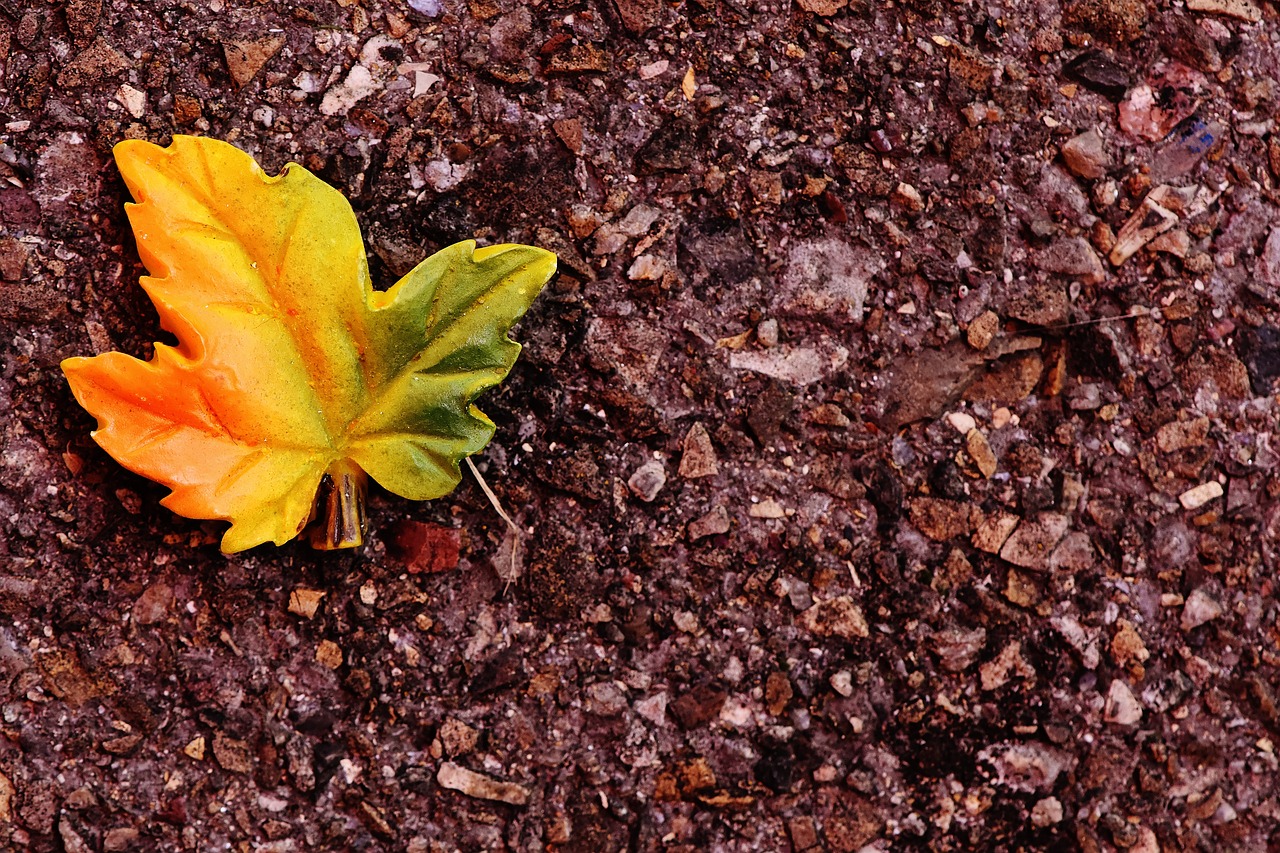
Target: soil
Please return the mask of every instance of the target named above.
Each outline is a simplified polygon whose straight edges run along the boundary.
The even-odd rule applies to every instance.
[[[0,0],[0,341],[0,731],[0,848],[37,851],[208,850],[1268,850],[1280,845],[1277,553],[1280,459],[1272,445],[1280,370],[1280,137],[1275,130],[1280,9],[1269,0],[1091,0],[1003,4],[850,0],[308,0],[295,4],[225,0]],[[526,348],[510,378],[480,401],[499,429],[477,464],[525,531],[511,579],[513,539],[470,477],[449,497],[418,505],[374,489],[365,547],[331,554],[296,543],[225,557],[216,547],[224,524],[182,519],[157,504],[165,490],[124,470],[97,448],[57,366],[64,357],[119,349],[145,359],[161,332],[146,295],[110,146],[129,137],[164,143],[176,132],[221,137],[254,154],[270,172],[300,161],[352,200],[382,287],[432,251],[462,239],[534,243],[559,253],[560,273],[515,332]]]

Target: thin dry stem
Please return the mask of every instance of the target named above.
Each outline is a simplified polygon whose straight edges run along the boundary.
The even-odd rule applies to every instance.
[[[518,526],[505,511],[496,495],[490,488],[470,457],[464,459],[480,487],[497,513],[508,526],[515,538],[510,554],[510,567],[504,590],[504,595],[517,574],[517,554],[522,545],[523,536],[522,532]]]

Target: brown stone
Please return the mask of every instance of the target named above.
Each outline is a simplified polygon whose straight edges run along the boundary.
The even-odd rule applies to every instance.
[[[944,670],[951,672],[961,672],[968,668],[985,647],[986,635],[985,629],[979,627],[971,630],[956,628],[949,628],[938,631],[931,635],[930,644],[939,658],[939,663]]]
[[[1095,130],[1091,130],[1070,139],[1062,145],[1061,152],[1067,168],[1076,176],[1087,179],[1096,179],[1105,177],[1111,164],[1106,152],[1103,137]]]
[[[912,524],[929,538],[939,542],[944,542],[970,534],[970,514],[969,505],[961,502],[929,497],[918,497],[908,501],[908,510]]]
[[[391,555],[404,563],[407,571],[414,574],[446,572],[456,568],[460,558],[461,532],[458,528],[448,527],[431,523],[406,520],[396,526],[390,540],[388,549]]]
[[[1201,417],[1186,421],[1175,421],[1165,424],[1156,433],[1156,445],[1162,453],[1172,453],[1191,448],[1200,447],[1204,445],[1208,436],[1211,421],[1206,417]]]
[[[1149,659],[1150,655],[1141,636],[1133,625],[1126,620],[1121,619],[1117,621],[1118,629],[1111,642],[1110,649],[1113,658],[1118,665],[1127,666],[1133,663],[1142,663]]]
[[[931,582],[931,587],[942,594],[961,586],[971,579],[973,575],[973,566],[960,548],[952,548],[941,568],[935,573]]]
[[[822,829],[823,837],[832,853],[853,853],[860,850],[880,834],[884,826],[879,810],[870,802],[851,794],[843,794],[838,810],[823,822]]]
[[[948,41],[948,71],[951,79],[960,83],[975,94],[986,93],[990,88],[996,65],[976,50],[964,46],[956,42]]]
[[[552,126],[556,134],[566,147],[575,154],[581,153],[583,145],[583,130],[581,121],[575,118],[555,121]]]
[[[690,730],[704,726],[718,716],[727,698],[727,693],[710,685],[701,685],[685,693],[671,703],[669,709],[672,715],[683,730]]]
[[[291,613],[310,619],[314,617],[325,594],[324,591],[301,588],[296,588],[290,594],[288,609]]]
[[[451,757],[455,757],[467,754],[473,751],[478,741],[479,734],[477,730],[456,718],[449,718],[441,726],[437,735],[446,754]]]
[[[367,801],[361,800],[360,805],[360,815],[365,824],[375,834],[383,838],[390,839],[396,836],[395,830],[389,822],[382,811]]]
[[[15,787],[10,779],[4,774],[0,772],[0,822],[9,823],[13,821],[13,802],[16,792]]]
[[[231,738],[219,733],[214,738],[212,747],[215,759],[222,768],[231,772],[250,773],[253,769],[253,761],[252,752],[248,744],[241,740]]]
[[[1100,283],[1105,279],[1106,273],[1101,259],[1087,240],[1082,237],[1066,237],[1058,240],[1033,256],[1037,267],[1046,271],[1076,278],[1087,283]],[[1058,289],[1044,289],[1042,304],[1020,303],[1011,313],[1020,319],[1044,325],[1062,322],[1067,319],[1067,295]]]
[[[0,277],[8,281],[17,281],[22,277],[28,258],[28,253],[25,245],[13,237],[3,236],[0,240]]]
[[[1021,656],[1021,641],[1015,640],[1008,643],[996,658],[980,666],[979,670],[982,689],[986,691],[996,690],[1009,681],[1011,671],[1024,678],[1034,678],[1036,670]]]
[[[269,36],[253,40],[228,41],[223,44],[225,60],[232,79],[238,89],[248,84],[285,44],[285,39],[282,34]]]
[[[140,833],[137,829],[130,827],[117,827],[107,831],[103,839],[103,850],[107,853],[122,853],[126,851],[137,849]]]
[[[767,205],[777,205],[782,202],[783,194],[782,174],[776,172],[760,170],[753,170],[748,177],[748,183],[754,196],[759,203]]]
[[[640,35],[656,26],[661,20],[663,5],[662,0],[614,0],[614,4],[623,25],[632,35]]]
[[[695,541],[709,536],[727,533],[731,527],[731,522],[727,510],[722,506],[717,506],[699,518],[689,523],[688,534],[691,541]]]
[[[1050,558],[1049,567],[1055,571],[1081,572],[1093,567],[1097,558],[1097,551],[1088,534],[1082,531],[1071,531],[1065,536],[1054,550]]]
[[[77,87],[87,85],[107,77],[112,77],[129,68],[131,64],[127,57],[103,39],[98,38],[59,73],[58,84],[63,87]]]
[[[985,402],[1011,406],[1023,400],[1036,390],[1044,371],[1044,363],[1040,355],[1034,352],[1024,352],[1001,360],[991,367],[988,372],[973,382],[964,392],[964,399],[975,402]]]
[[[1055,547],[1066,533],[1070,524],[1069,517],[1055,513],[1045,513],[1036,518],[1024,520],[1006,541],[1000,550],[1000,557],[1004,560],[1020,567],[1043,571],[1049,568],[1049,559]]]
[[[1000,321],[998,315],[989,310],[984,312],[972,321],[967,330],[967,340],[971,347],[980,351],[987,348],[999,330]]]
[[[106,740],[102,743],[102,747],[105,752],[115,755],[127,755],[133,752],[143,740],[143,736],[137,733]]]
[[[172,587],[162,582],[158,582],[148,587],[135,601],[132,612],[133,621],[140,625],[152,625],[164,620],[171,610],[174,603],[174,591]]]
[[[59,649],[41,650],[35,658],[43,676],[46,690],[75,708],[106,694],[115,692],[113,684],[95,678],[87,671],[74,651]]]
[[[173,110],[174,120],[177,125],[190,125],[200,118],[202,114],[202,104],[197,98],[183,94],[174,95]]]
[[[832,16],[836,14],[847,6],[849,0],[797,0],[797,3],[803,11],[821,16]]]
[[[328,669],[335,670],[342,666],[343,660],[343,653],[341,648],[335,643],[327,639],[320,642],[315,653],[315,660]]]
[[[1235,355],[1224,350],[1213,348],[1196,353],[1178,372],[1178,378],[1183,384],[1184,393],[1192,395],[1199,390],[1206,390],[1225,400],[1249,399],[1253,397],[1247,368]]]
[[[1063,21],[1066,25],[1079,30],[1087,35],[1120,45],[1128,44],[1141,36],[1147,23],[1148,13],[1144,0],[1077,0],[1064,6]]]
[[[766,708],[772,716],[779,716],[784,712],[794,694],[790,680],[784,672],[775,671],[770,673],[766,680],[765,687],[765,698]]]
[[[980,550],[989,553],[998,553],[1005,542],[1018,524],[1018,518],[1011,514],[997,512],[983,518],[976,524],[972,538],[972,544]]]
[[[974,428],[966,436],[966,448],[969,455],[976,465],[984,478],[990,479],[998,470],[998,461],[985,435],[979,430]]]
[[[551,73],[569,74],[599,72],[606,72],[609,68],[609,56],[599,47],[589,42],[572,46],[554,53],[547,62],[547,71]]]
[[[1033,325],[1050,326],[1067,322],[1071,303],[1064,288],[1046,283],[1036,283],[1010,300],[1006,312],[1011,317]],[[1079,261],[1070,260],[1073,252],[1093,251],[1083,240],[1060,242],[1054,245],[1060,247],[1056,253],[1046,252],[1035,256],[1037,266],[1053,271],[1073,270]]]
[[[794,850],[801,853],[818,847],[819,841],[816,824],[813,818],[807,815],[801,815],[790,819],[787,824],[788,833]]]
[[[93,38],[97,33],[102,4],[102,0],[68,0],[65,6],[65,12],[67,27],[72,34],[73,40],[77,47],[83,47],[91,42]]]
[[[677,781],[682,791],[687,794],[713,789],[716,785],[717,780],[714,772],[704,757],[700,756],[691,760],[679,763],[676,768]]]
[[[691,479],[717,475],[719,471],[717,456],[709,434],[703,424],[695,423],[689,429],[684,438],[682,445],[682,454],[678,471],[680,477]]]
[[[1007,600],[1020,607],[1031,608],[1038,604],[1042,596],[1039,587],[1032,577],[1011,568],[1008,573],[1004,595]]]
[[[861,609],[849,596],[840,596],[813,605],[801,615],[801,625],[816,635],[824,637],[836,637],[848,640],[858,638],[865,638],[869,636],[869,627]]]

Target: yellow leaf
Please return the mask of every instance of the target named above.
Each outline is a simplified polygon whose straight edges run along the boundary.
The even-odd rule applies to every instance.
[[[126,206],[142,259],[151,275],[141,281],[177,346],[156,343],[154,359],[144,362],[117,352],[62,363],[76,398],[99,422],[93,438],[122,464],[173,489],[162,503],[185,517],[231,521],[221,547],[229,552],[294,538],[309,521],[321,481],[356,505],[366,472],[390,491],[418,501],[447,495],[460,480],[459,460],[485,447],[495,427],[471,402],[506,376],[521,348],[507,334],[555,271],[555,256],[541,249],[510,244],[479,249],[469,240],[430,256],[386,293],[373,292],[355,214],[341,194],[295,163],[268,177],[250,156],[219,140],[177,136],[167,149],[134,140],[116,145],[115,157],[136,203]],[[348,515],[331,533],[329,547],[359,544],[359,524]]]

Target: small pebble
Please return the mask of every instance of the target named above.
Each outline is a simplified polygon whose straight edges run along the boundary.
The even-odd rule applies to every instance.
[[[457,791],[474,798],[498,801],[513,805],[522,806],[528,803],[530,793],[528,789],[517,784],[498,781],[450,762],[444,762],[440,767],[437,774],[437,782],[444,788]]]
[[[666,484],[666,473],[663,464],[655,460],[651,460],[638,468],[628,480],[628,487],[636,497],[645,502],[653,502]]]
[[[1141,720],[1143,713],[1141,706],[1128,684],[1120,678],[1112,679],[1108,693],[1104,713],[1104,719],[1108,722],[1120,725],[1134,725]]]
[[[302,616],[308,620],[314,617],[325,593],[321,591],[303,588],[297,588],[291,592],[288,608],[289,612]]]
[[[970,346],[979,351],[985,350],[990,344],[999,330],[999,317],[993,311],[986,311],[971,322],[967,330],[967,340]]]
[[[782,518],[786,516],[786,510],[782,505],[772,498],[766,498],[757,503],[751,505],[748,512],[750,516],[755,518],[776,519]]]
[[[853,690],[852,675],[850,671],[846,670],[841,670],[831,676],[830,683],[833,689],[840,695],[844,697],[852,696]]]
[[[1208,622],[1218,618],[1224,613],[1224,607],[1202,588],[1198,588],[1187,597],[1181,617],[1180,624],[1183,631],[1188,632]]]
[[[975,428],[968,432],[966,438],[966,447],[969,455],[977,466],[984,478],[990,479],[998,471],[998,461],[984,434]]]
[[[718,506],[689,524],[688,531],[690,540],[695,541],[709,536],[722,534],[728,532],[731,525],[727,510],[722,506]]]
[[[1222,496],[1224,492],[1222,485],[1215,481],[1210,481],[1183,492],[1178,499],[1185,510],[1194,510]]]
[[[340,647],[335,643],[327,639],[321,641],[316,651],[315,656],[316,661],[327,668],[333,670],[339,669],[343,662],[343,653]]]
[[[719,471],[717,455],[709,434],[704,425],[700,423],[694,423],[684,437],[682,445],[682,454],[678,470],[679,475],[687,480],[717,475]]]
[[[776,319],[767,319],[762,321],[758,324],[756,332],[757,340],[762,346],[768,347],[772,347],[777,345],[779,341],[779,326]]]
[[[1037,802],[1031,812],[1031,821],[1034,826],[1041,828],[1047,827],[1061,822],[1064,817],[1064,809],[1062,803],[1055,797],[1047,797]]]
[[[1095,130],[1090,130],[1072,138],[1062,145],[1061,152],[1068,169],[1076,176],[1087,179],[1097,179],[1105,176],[1111,163],[1106,151],[1103,137]]]
[[[946,415],[947,422],[962,435],[966,435],[971,431],[975,429],[977,425],[975,418],[966,412],[953,412]]]

